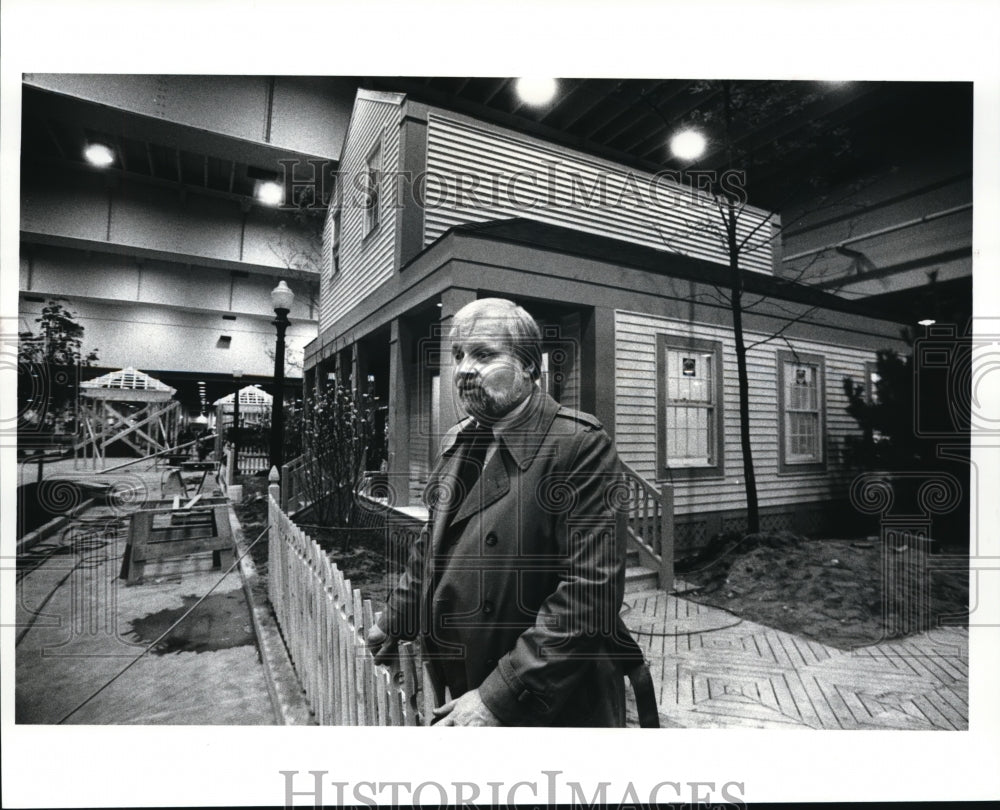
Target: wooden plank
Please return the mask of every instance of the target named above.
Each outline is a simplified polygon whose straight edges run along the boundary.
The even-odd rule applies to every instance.
[[[351,651],[356,672],[356,693],[359,721],[359,725],[369,725],[367,694],[367,686],[363,652],[363,640],[361,636],[361,628],[363,621],[363,609],[361,593],[359,589],[352,589],[353,602],[352,609],[352,647]]]
[[[416,703],[418,678],[417,673],[417,663],[412,643],[407,642],[399,645],[400,670],[403,680],[402,689],[405,725],[429,725],[433,716],[431,710],[435,705],[429,678],[424,677],[423,704],[422,710],[418,710]],[[422,714],[422,718],[418,717],[418,712]]]
[[[347,704],[348,690],[345,658],[343,652],[344,647],[343,634],[342,592],[339,588],[337,576],[339,571],[334,570],[333,595],[335,604],[334,623],[336,663],[335,682],[335,721],[337,725],[349,725],[349,710]]]
[[[913,703],[923,714],[927,719],[930,724],[937,728],[946,729],[964,729],[964,723],[955,724],[949,716],[941,711],[930,699],[929,695],[919,695],[914,697]]]
[[[377,725],[382,726],[386,726],[391,725],[388,711],[389,693],[391,683],[388,672],[383,666],[375,666],[376,691],[376,703]]]
[[[345,700],[347,708],[347,725],[358,726],[358,716],[356,696],[356,679],[353,652],[353,629],[352,614],[353,606],[349,600],[350,588],[350,581],[345,579],[342,584],[343,592],[343,597],[341,605],[342,615],[342,654],[345,664],[346,681]]]
[[[371,600],[365,599],[362,604],[361,647],[365,668],[367,710],[371,725],[378,725],[377,692],[377,681],[374,661],[372,655],[368,649],[366,641],[368,631],[374,624],[373,610]]]

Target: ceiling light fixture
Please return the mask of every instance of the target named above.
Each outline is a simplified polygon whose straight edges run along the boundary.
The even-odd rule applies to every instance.
[[[550,102],[554,97],[558,88],[558,84],[554,78],[523,77],[517,79],[515,87],[517,94],[524,103],[533,106],[541,106]]]
[[[106,168],[112,165],[115,161],[115,155],[112,149],[106,145],[101,143],[92,143],[85,149],[84,156],[89,163],[100,168]]]
[[[276,206],[282,203],[283,199],[283,188],[279,183],[272,181],[265,181],[256,183],[255,194],[257,200],[262,203],[269,206]]]
[[[670,141],[670,149],[673,155],[682,160],[695,160],[703,155],[707,146],[707,140],[701,132],[693,129],[687,129],[674,134]]]

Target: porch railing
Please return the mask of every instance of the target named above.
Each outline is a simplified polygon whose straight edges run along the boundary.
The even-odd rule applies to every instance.
[[[673,490],[671,485],[665,484],[657,488],[623,462],[627,499],[621,509],[627,529],[630,546],[638,550],[641,564],[657,572],[658,586],[668,592],[674,589],[674,525]]]
[[[280,483],[280,507],[287,514],[292,515],[310,505],[305,478],[308,473],[308,467],[305,454],[301,454],[282,465]]]

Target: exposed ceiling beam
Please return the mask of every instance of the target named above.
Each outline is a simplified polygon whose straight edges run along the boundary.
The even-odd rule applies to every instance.
[[[788,136],[813,122],[819,121],[849,108],[852,116],[862,111],[868,106],[884,103],[867,83],[860,83],[856,86],[835,90],[822,99],[808,105],[792,115],[776,116],[768,123],[761,126],[749,125],[730,139],[732,146],[746,152],[763,147],[772,147],[777,140]],[[699,158],[698,164],[713,165],[725,157],[726,145],[721,145]],[[826,129],[832,129],[835,124],[832,119],[827,124]]]
[[[507,86],[511,79],[504,78],[499,80],[498,84],[496,86],[487,96],[482,102],[485,105],[489,105],[498,94]]]
[[[183,192],[189,192],[196,195],[234,201],[241,204],[256,205],[262,209],[275,210],[258,202],[251,196],[234,192],[229,192],[209,187],[205,188],[200,185],[181,185],[174,179],[152,176],[143,172],[114,170],[113,174],[137,186],[145,185],[160,188],[179,189]],[[110,170],[93,167],[83,162],[57,158],[35,156],[30,158],[38,168],[53,167],[61,172],[72,171],[88,174],[99,174],[107,177]]]
[[[63,94],[24,85],[22,89],[22,110],[25,117],[32,115],[57,122],[75,123],[101,133],[120,135],[139,141],[143,141],[228,160],[233,159],[246,164],[279,168],[280,159],[329,160],[336,166],[337,155],[326,156],[292,150],[265,143],[200,129],[164,119],[143,115]]]
[[[617,92],[622,82],[616,82],[614,88],[599,94],[596,100],[584,114],[576,117],[571,123],[567,124],[565,128],[577,127],[583,131],[578,132],[578,136],[590,142],[594,130],[602,125],[596,121],[588,124],[588,119],[593,118],[603,121],[605,117],[603,113],[610,100]]]
[[[640,90],[633,100],[624,100],[620,111],[606,120],[604,124],[593,133],[593,139],[609,144],[626,131],[646,121],[650,112],[649,107],[653,106],[649,97],[667,82],[655,82],[648,90]],[[656,111],[654,106],[652,115],[656,116]]]
[[[209,268],[249,273],[255,275],[312,281],[319,277],[319,272],[297,268],[290,268],[285,265],[268,265],[180,253],[136,245],[83,239],[76,237],[21,230],[20,237],[23,244],[45,245],[70,248],[96,255],[104,254],[121,255],[152,261],[161,261],[176,264],[188,264],[200,268]]]
[[[702,94],[689,93],[687,100],[681,97],[683,91],[676,94],[671,98],[671,104],[667,110],[647,102],[639,102],[649,104],[652,108],[651,113],[661,121],[663,126],[662,130],[655,130],[635,137],[632,141],[622,144],[621,148],[627,151],[633,151],[645,157],[652,153],[657,147],[647,147],[651,140],[656,139],[658,145],[663,143],[665,133],[669,135],[673,128],[682,123],[683,119],[696,109],[704,107],[722,93],[721,87]]]
[[[545,110],[537,120],[541,123],[544,122],[553,115],[557,115],[560,110],[565,110],[572,100],[580,95],[586,85],[586,80],[575,80],[572,86],[566,92],[562,94],[559,100],[549,108]]]
[[[123,171],[128,171],[127,159],[122,139],[120,137],[116,139],[116,150]]]
[[[66,159],[66,153],[54,131],[50,121],[46,120],[44,122],[44,127],[46,132],[56,149],[60,157]]]
[[[570,129],[589,113],[605,99],[606,93],[598,89],[594,81],[589,80],[581,83],[582,94],[577,95],[578,108],[572,112],[572,105],[568,106],[571,112],[562,119],[557,112],[550,125],[565,130]]]

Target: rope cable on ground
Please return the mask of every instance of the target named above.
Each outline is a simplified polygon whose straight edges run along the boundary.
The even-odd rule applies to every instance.
[[[106,554],[93,554],[85,555],[87,551],[96,552],[107,548],[111,540],[106,539],[73,537],[71,543],[59,542],[46,542],[34,547],[28,554],[18,558],[18,564],[25,561],[37,562],[30,568],[17,568],[17,583],[19,584],[30,574],[42,567],[53,557],[59,554],[75,553],[80,555],[79,559],[49,591],[38,606],[30,611],[31,616],[28,622],[21,628],[16,637],[15,648],[21,643],[27,634],[35,625],[42,612],[53,596],[75,571],[86,568],[95,568],[112,559]],[[114,525],[115,539],[123,527],[119,524]],[[78,519],[74,519],[74,523],[86,523]],[[64,531],[62,539],[68,535]]]
[[[159,636],[142,650],[137,656],[125,665],[122,669],[55,723],[62,724],[100,694],[153,649],[160,642],[185,620],[226,578],[237,567],[241,561],[260,540],[266,535],[270,528],[269,524],[261,532],[235,560],[212,587]]]
[[[710,606],[712,609],[721,611],[737,619],[736,621],[726,625],[701,629],[695,629],[678,632],[659,632],[651,630],[640,629],[629,627],[629,631],[636,635],[654,637],[671,637],[690,636],[719,631],[731,628],[743,623],[744,619],[733,612],[724,608],[714,606]],[[626,603],[627,610],[621,611],[620,615],[624,617],[633,610],[633,606]],[[649,621],[658,621],[655,617]]]

